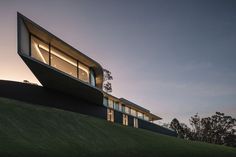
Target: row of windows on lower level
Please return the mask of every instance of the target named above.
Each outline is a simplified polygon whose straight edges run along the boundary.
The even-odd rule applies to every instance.
[[[126,113],[138,118],[143,119],[149,121],[149,117],[145,114],[134,109],[127,106],[123,104],[119,104],[119,102],[112,100],[106,97],[105,96],[103,102],[104,106],[120,111],[124,113]]]
[[[115,122],[114,117],[114,110],[113,109],[109,109],[108,107],[107,112],[107,121],[114,122]],[[123,114],[122,115],[122,124],[128,126],[129,121],[128,116],[129,115]],[[138,128],[138,119],[137,118],[133,118],[133,127]]]

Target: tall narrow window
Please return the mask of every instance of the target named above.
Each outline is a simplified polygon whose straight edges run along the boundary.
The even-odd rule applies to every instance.
[[[85,82],[89,83],[89,68],[83,64],[79,63],[79,79]]]
[[[114,110],[108,108],[107,111],[107,121],[114,122]]]
[[[125,112],[125,105],[122,104],[121,111],[124,112]]]
[[[90,69],[90,83],[92,86],[96,86],[95,74],[93,70],[94,69]]]
[[[119,106],[118,102],[114,102],[114,108],[115,110],[119,110]]]
[[[132,119],[134,120],[134,124],[133,122],[135,128],[138,128],[138,119],[136,118]]]
[[[130,114],[130,108],[126,106],[125,107],[125,113]]]
[[[109,98],[105,97],[103,99],[103,104],[104,106],[108,106],[108,99]]]
[[[108,100],[108,107],[113,108],[114,108],[113,104],[113,100],[109,99]]]
[[[70,75],[74,77],[77,77],[77,61],[71,57],[56,49],[52,47],[51,50],[51,66]]]
[[[37,38],[33,36],[31,36],[31,57],[46,64],[49,64],[49,45],[43,42]]]
[[[128,115],[124,114],[123,115],[123,125],[126,125],[127,127],[128,123]]]
[[[132,109],[131,110],[131,115],[135,117],[137,116],[136,110]]]
[[[149,121],[149,117],[145,114],[144,115],[144,120]]]

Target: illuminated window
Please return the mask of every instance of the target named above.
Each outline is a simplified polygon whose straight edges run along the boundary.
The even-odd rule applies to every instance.
[[[89,68],[86,66],[80,63],[79,64],[79,79],[85,82],[89,83]]]
[[[107,121],[114,122],[114,111],[111,109],[107,109]]]
[[[113,100],[109,99],[108,100],[108,107],[113,108]]]
[[[74,77],[77,77],[77,61],[71,57],[52,47],[51,50],[51,66],[70,75]]]
[[[49,64],[49,45],[46,44],[40,40],[33,36],[31,36],[31,57],[37,59],[37,60],[42,62],[46,64]]]
[[[136,111],[137,110],[131,109],[131,115],[136,117],[137,116]]]
[[[128,115],[124,114],[123,115],[123,125],[126,125],[127,127],[128,123]]]
[[[135,128],[138,128],[138,119],[136,118],[132,119],[134,120],[134,124],[133,122]]]
[[[138,118],[143,119],[143,113],[139,112],[137,112],[137,114]]]
[[[144,115],[144,120],[149,121],[149,117],[145,114]]]
[[[130,114],[130,108],[126,106],[125,109],[125,113]]]

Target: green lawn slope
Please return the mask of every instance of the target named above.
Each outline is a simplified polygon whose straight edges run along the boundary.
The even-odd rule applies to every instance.
[[[0,156],[5,157],[16,156],[20,157],[29,156],[36,157],[38,156],[43,157],[52,156],[58,157],[63,156],[68,157],[83,156],[87,157],[94,156],[99,156],[103,157],[107,156],[112,157],[142,157],[197,157],[236,157],[236,149],[228,147],[203,143],[183,140],[140,129],[132,128],[110,123],[104,120],[80,114],[47,107],[39,106],[8,99],[0,98]]]

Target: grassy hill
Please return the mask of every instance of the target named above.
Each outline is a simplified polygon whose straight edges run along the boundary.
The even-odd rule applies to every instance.
[[[154,133],[149,131],[127,127],[116,124],[112,124],[104,120],[88,116],[52,108],[34,105],[4,98],[0,98],[0,156],[17,156],[21,157],[26,156],[41,156],[45,157],[50,156],[64,156],[68,157],[79,156],[92,156],[129,157],[134,156],[139,157],[175,157],[173,156],[182,157],[197,157],[195,156],[204,157],[236,157],[236,149],[228,147],[196,142],[187,141]]]

